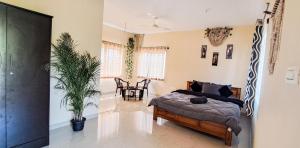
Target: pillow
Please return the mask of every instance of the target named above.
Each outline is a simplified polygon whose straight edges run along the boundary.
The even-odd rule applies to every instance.
[[[193,81],[192,85],[191,86],[191,90],[195,92],[202,92],[202,85],[200,85],[197,81]]]
[[[232,86],[233,85],[223,85],[226,86],[231,90]]]
[[[210,84],[204,83],[202,86],[202,93],[212,94],[216,95],[220,95],[219,89],[223,87],[223,85],[214,84]]]
[[[233,93],[230,89],[229,86],[225,85],[226,86],[221,87],[219,90],[220,95],[225,97],[229,97],[229,96],[233,95]]]
[[[231,84],[227,85],[223,85],[214,83],[211,84],[219,85],[223,87],[224,86],[228,86],[228,87],[231,91],[232,85]]]
[[[202,92],[203,83],[204,84],[211,84],[207,82],[203,82],[194,80],[193,81],[191,86],[192,91],[197,92]],[[196,87],[194,88],[192,88],[192,86],[194,84],[194,86],[193,87]],[[198,83],[196,84],[193,83]]]

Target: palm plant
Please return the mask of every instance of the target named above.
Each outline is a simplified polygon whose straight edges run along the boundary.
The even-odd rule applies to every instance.
[[[100,68],[100,62],[96,58],[91,56],[87,51],[81,54],[77,51],[75,51],[76,45],[74,41],[71,37],[69,33],[62,33],[56,44],[52,44],[53,48],[53,59],[51,65],[56,74],[56,75],[52,77],[58,80],[57,85],[61,86],[65,91],[64,97],[61,101],[61,105],[64,105],[65,107],[69,107],[69,111],[72,111],[74,116],[72,120],[78,121],[82,121],[83,119],[82,115],[85,108],[91,105],[97,106],[92,100],[87,99],[101,92],[95,90],[96,81],[99,75]]]

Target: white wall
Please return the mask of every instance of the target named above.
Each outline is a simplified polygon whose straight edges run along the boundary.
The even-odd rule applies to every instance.
[[[300,128],[300,113],[299,109],[300,101],[300,85],[292,85],[285,83],[284,78],[288,67],[292,66],[296,66],[300,67],[300,44],[299,36],[300,32],[299,25],[300,27],[299,9],[300,1],[296,0],[285,0],[286,4],[282,32],[281,47],[277,63],[275,67],[275,71],[273,75],[268,74],[267,60],[263,75],[263,83],[261,93],[260,104],[257,116],[254,120],[254,148],[299,148],[300,146],[299,138]],[[266,58],[268,59],[270,41],[266,44],[268,45]],[[269,25],[269,36],[271,29],[271,25]],[[276,0],[268,0],[272,3]]]
[[[209,42],[207,38],[204,38],[204,30],[200,30],[180,32],[149,34],[145,35],[143,46],[169,46],[170,48],[167,54],[166,69],[166,77],[165,81],[152,81],[150,87],[150,92],[155,95],[161,95],[179,88],[185,88],[187,80],[199,80],[225,84],[231,84],[237,87],[244,88],[246,82],[250,60],[251,49],[254,30],[254,26],[245,26],[241,27],[235,27],[233,31],[233,36],[229,37],[220,47],[213,47]],[[127,44],[128,38],[133,36],[133,34],[112,28],[104,25],[102,36],[103,40],[110,41],[121,44]],[[115,90],[115,85],[112,79],[101,79],[101,89],[104,94],[114,92]],[[234,44],[234,48],[233,59],[229,60],[225,60],[225,53],[227,44]],[[219,63],[218,67],[213,67],[211,64],[212,56],[212,52],[220,52]],[[206,60],[200,58],[201,45],[208,45],[208,51]],[[132,80],[132,86],[137,81],[136,77],[137,71],[136,71],[138,56],[137,51],[135,54],[135,64],[134,77]],[[125,74],[125,64],[123,64],[123,78]],[[125,49],[124,54],[125,56]]]
[[[125,45],[127,44],[129,38],[134,36],[133,35],[133,34],[120,30],[116,29],[106,25],[103,25],[102,32],[102,38],[103,40],[112,42]]]
[[[56,40],[62,32],[69,32],[72,36],[75,41],[79,44],[78,49],[82,50],[86,50],[92,54],[93,56],[100,57],[101,40],[103,12],[103,0],[40,0],[2,0],[3,2],[18,6],[43,13],[53,16],[52,33],[52,43]],[[54,89],[55,81],[51,78],[50,103],[50,128],[54,128],[63,124],[68,124],[72,114],[63,107],[60,107],[60,101],[63,96],[62,91]],[[97,115],[98,111],[96,108],[88,108],[84,113],[85,116],[92,116]]]
[[[165,82],[158,81],[152,82],[152,92],[159,95],[164,94],[178,88],[186,88],[186,81],[191,80],[197,80],[217,83],[222,84],[232,84],[233,86],[243,88],[243,92],[246,83],[250,61],[253,35],[255,29],[254,26],[245,26],[234,28],[231,36],[219,47],[214,47],[209,43],[208,39],[204,37],[205,31],[201,30],[181,32],[177,32],[153,34],[146,35],[145,37],[143,46],[169,46],[170,48],[167,53]],[[227,44],[234,44],[233,59],[225,59],[225,55]],[[219,52],[219,62],[218,67],[212,66],[212,56],[213,52]],[[208,45],[207,57],[203,60],[200,56],[201,50],[201,45]]]
[[[125,45],[127,44],[129,38],[134,36],[133,35],[133,34],[116,29],[105,25],[103,25],[102,38],[103,40],[112,42]],[[105,94],[114,93],[116,88],[116,85],[113,79],[114,78],[105,78],[101,80],[100,86],[102,94]],[[120,77],[125,78],[125,67],[126,69],[125,61],[126,49],[123,49],[123,53],[122,76]]]

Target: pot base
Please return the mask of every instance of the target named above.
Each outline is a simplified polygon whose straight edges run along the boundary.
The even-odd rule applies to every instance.
[[[81,121],[77,121],[73,119],[71,121],[73,131],[79,131],[83,130],[86,119],[84,116]]]

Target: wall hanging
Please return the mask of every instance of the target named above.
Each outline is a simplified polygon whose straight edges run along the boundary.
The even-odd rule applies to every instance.
[[[217,27],[215,28],[207,28],[205,31],[205,36],[208,37],[208,38],[210,42],[213,46],[218,46],[222,44],[226,38],[227,38],[232,35],[231,32],[233,29],[234,28],[224,27],[225,28],[221,27]]]
[[[283,16],[284,12],[284,8],[285,0],[276,0],[276,2],[275,2],[272,14],[272,33],[270,49],[269,66],[269,73],[272,74],[274,73],[275,64],[278,57],[278,55],[280,48],[281,35]]]

